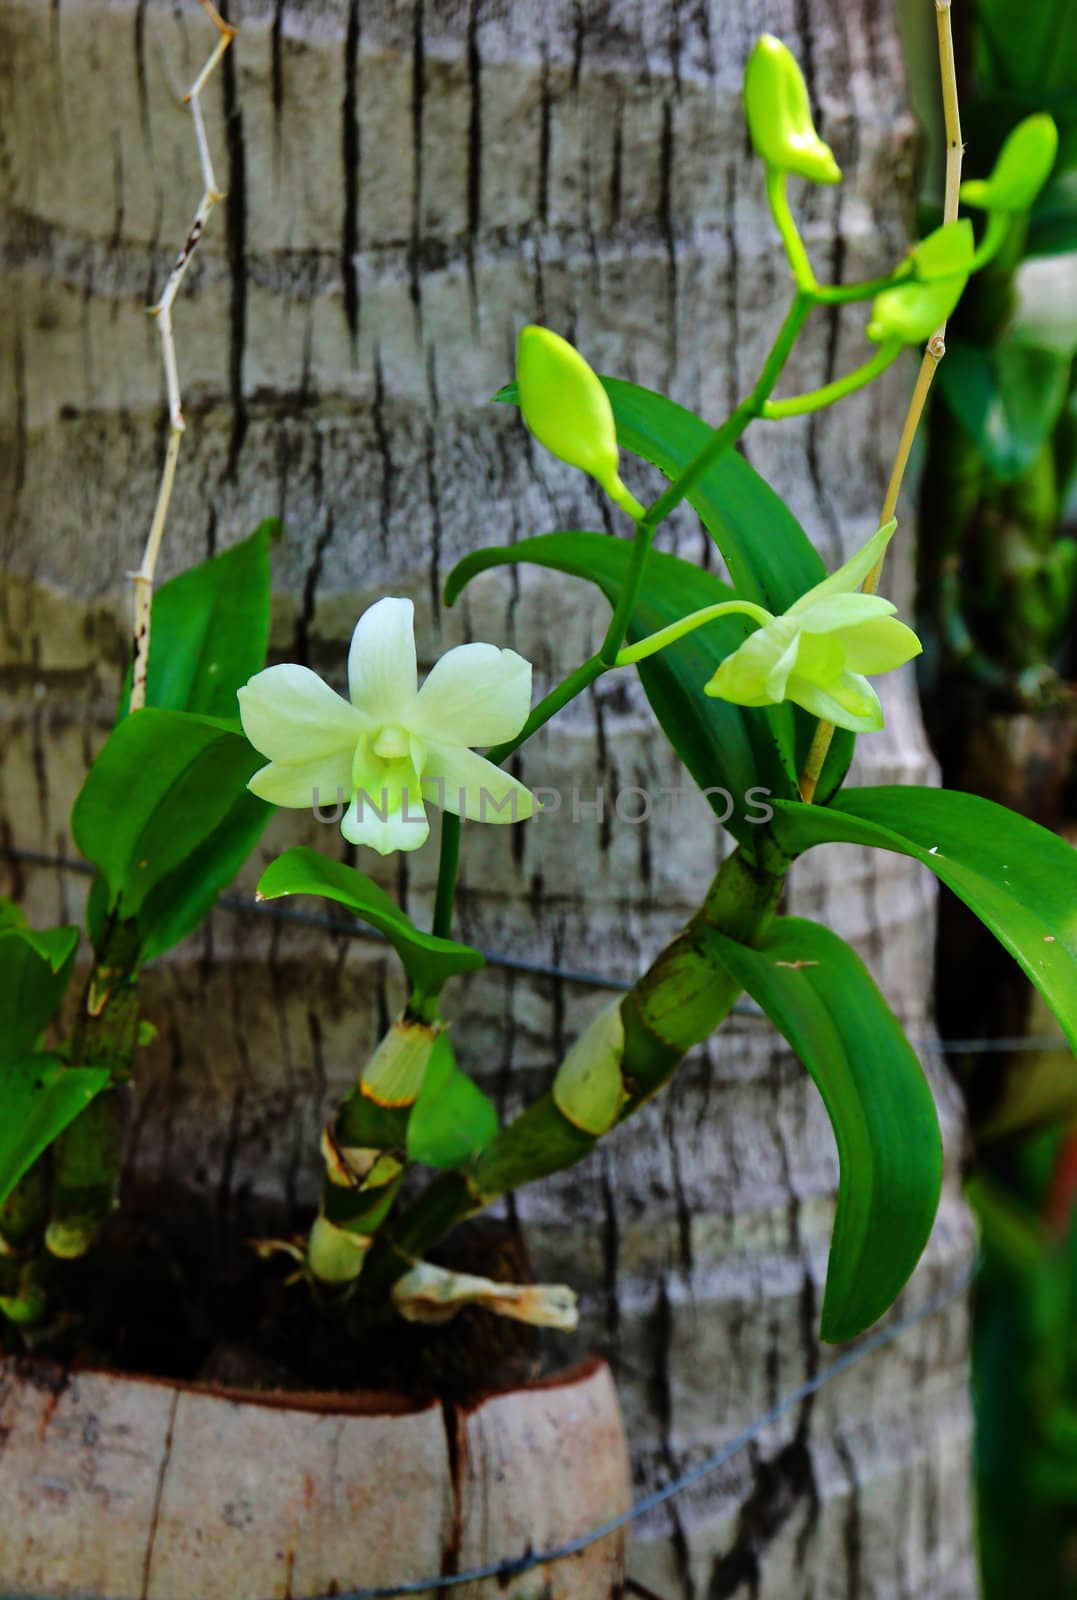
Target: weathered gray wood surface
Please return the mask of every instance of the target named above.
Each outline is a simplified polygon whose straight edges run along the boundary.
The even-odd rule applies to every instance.
[[[818,269],[847,277],[879,271],[904,245],[913,144],[891,7],[810,0],[405,3],[279,0],[234,11],[243,31],[206,108],[228,200],[215,216],[175,315],[188,426],[164,562],[168,572],[239,537],[267,512],[285,517],[274,649],[342,681],[346,638],[361,606],[385,591],[416,597],[423,660],[468,636],[512,645],[535,661],[543,685],[595,643],[605,617],[580,590],[529,569],[486,577],[452,613],[438,607],[439,580],[473,543],[607,521],[587,483],[531,447],[512,413],[482,404],[509,373],[515,329],[537,316],[574,338],[597,366],[663,388],[717,420],[757,371],[788,290],[739,110],[740,72],[755,33],[768,26],[796,49],[847,179],[840,189],[797,193]],[[9,0],[0,16],[4,241],[0,336],[0,426],[3,430],[3,828],[20,848],[71,854],[67,810],[109,717],[124,648],[119,595],[147,528],[166,429],[158,340],[143,305],[163,279],[201,189],[189,122],[176,103],[212,37],[198,8],[128,0]],[[837,1170],[832,1140],[816,1092],[767,1030],[747,1020],[725,1031],[683,1071],[670,1092],[575,1172],[516,1197],[540,1270],[584,1290],[582,1345],[601,1343],[619,1373],[640,1490],[701,1458],[825,1358],[813,1342]],[[634,1559],[640,1578],[665,1597],[964,1597],[972,1594],[965,1307],[960,1304],[786,1419],[719,1476],[645,1526]],[[204,933],[145,977],[145,1009],[161,1030],[143,1065],[131,1151],[144,1191],[182,1179],[229,1226],[313,1198],[318,1124],[400,997],[380,949],[221,911]],[[605,682],[526,749],[518,768],[526,781],[607,792],[606,813],[468,833],[459,929],[466,938],[527,960],[630,977],[688,913],[721,852],[718,833],[694,797],[631,827],[611,814],[618,785],[676,786],[681,779],[634,684]],[[910,373],[901,365],[868,395],[818,419],[750,430],[745,453],[789,500],[832,564],[873,529]],[[932,887],[912,863],[837,847],[810,857],[790,901],[853,939],[914,1035],[929,1033]],[[454,992],[458,1052],[508,1109],[547,1083],[561,1050],[601,997],[570,981],[491,968]],[[861,776],[919,781],[931,777],[909,674],[886,681],[887,732],[861,743]],[[821,382],[861,358],[860,313],[814,320],[788,376],[789,389]],[[914,1301],[968,1260],[972,1234],[952,1180]],[[37,918],[78,915],[81,881],[24,865],[10,877]],[[436,857],[433,849],[376,868],[420,916],[429,908]],[[332,834],[291,813],[275,820],[241,888],[285,841],[336,848]],[[666,537],[683,554],[706,559],[707,539],[685,514]],[[908,600],[908,528],[888,577],[895,599]],[[956,1104],[939,1081],[951,1159],[962,1139]]]
[[[74,1375],[0,1363],[0,1566],[6,1600],[108,1596],[110,1600],[266,1600],[392,1586],[422,1574],[462,1573],[535,1548],[552,1549],[621,1514],[629,1505],[629,1465],[616,1393],[607,1367],[592,1362],[559,1382],[500,1393],[469,1406],[392,1404],[392,1396],[358,1396],[338,1411],[303,1407],[301,1396],[278,1396],[276,1404],[254,1403],[203,1390],[89,1372]],[[503,1582],[493,1579],[460,1586],[460,1600],[529,1600],[539,1587],[548,1600],[617,1600],[622,1593],[626,1536],[620,1531],[569,1560]]]

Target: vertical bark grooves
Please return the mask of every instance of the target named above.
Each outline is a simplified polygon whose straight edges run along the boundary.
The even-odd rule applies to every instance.
[[[588,483],[529,444],[512,409],[487,403],[507,376],[518,325],[536,317],[574,337],[597,367],[671,392],[717,422],[760,367],[789,287],[743,127],[739,80],[754,31],[766,25],[801,52],[820,124],[847,176],[841,190],[792,192],[816,268],[855,277],[882,270],[905,247],[913,137],[891,7],[810,0],[723,3],[446,0],[234,0],[240,34],[206,118],[218,173],[229,188],[175,311],[188,428],[161,568],[165,575],[282,512],[288,529],[274,556],[277,658],[301,656],[339,688],[355,616],[385,592],[415,598],[421,666],[468,637],[509,644],[533,661],[539,688],[596,647],[607,619],[587,590],[529,567],[484,576],[451,611],[438,608],[440,581],[466,548],[564,527],[625,529]],[[5,110],[0,186],[0,487],[10,492],[0,624],[0,830],[23,849],[74,854],[65,819],[87,763],[108,729],[127,637],[122,575],[136,563],[157,482],[163,380],[145,297],[162,283],[202,187],[189,120],[172,93],[213,33],[198,11],[130,0],[12,0],[0,10],[0,89]],[[598,1346],[615,1355],[640,1492],[716,1450],[821,1361],[813,1338],[838,1172],[832,1138],[813,1085],[766,1028],[739,1016],[682,1067],[672,1087],[585,1164],[514,1197],[538,1272],[581,1289],[584,1327],[563,1355]],[[458,932],[526,964],[474,974],[449,996],[458,1055],[509,1116],[548,1087],[558,1055],[608,997],[566,972],[632,978],[691,913],[722,846],[696,794],[656,802],[644,829],[616,815],[617,785],[676,791],[683,782],[634,679],[609,678],[519,754],[518,777],[563,791],[561,813],[520,828],[467,830]],[[632,1572],[666,1600],[715,1594],[960,1599],[973,1595],[964,1306],[955,1305],[766,1433],[756,1447],[641,1527]],[[396,969],[377,944],[220,910],[207,930],[145,975],[143,1007],[160,1032],[143,1056],[133,1135],[135,1204],[184,1188],[221,1233],[287,1228],[318,1193],[317,1128],[403,997]],[[808,856],[793,876],[788,905],[850,937],[926,1055],[954,1169],[963,1138],[959,1112],[928,1041],[933,889],[912,862],[837,847]],[[749,430],[744,453],[785,498],[832,565],[874,528],[910,374],[899,365],[872,391],[821,417]],[[911,673],[881,681],[888,727],[858,752],[860,781],[931,781]],[[812,318],[785,381],[791,393],[823,382],[863,359],[862,310]],[[941,1286],[970,1256],[972,1235],[953,1175],[910,1304]],[[28,865],[9,881],[41,922],[79,914],[83,882]],[[290,842],[347,854],[337,834],[300,813],[280,813],[236,889],[249,897],[264,862]],[[436,845],[402,862],[360,861],[423,921],[433,900]],[[714,557],[685,507],[661,541],[693,560]],[[907,507],[888,582],[901,607],[911,592]],[[633,491],[650,494],[654,475],[629,462]]]

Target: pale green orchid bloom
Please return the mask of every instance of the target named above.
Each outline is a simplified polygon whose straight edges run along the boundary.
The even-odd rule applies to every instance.
[[[368,609],[355,626],[348,658],[349,700],[343,699],[307,667],[291,664],[273,666],[255,675],[238,694],[242,724],[249,742],[270,761],[248,783],[253,793],[280,807],[326,809],[349,801],[340,823],[344,838],[384,854],[421,847],[430,833],[425,801],[468,819],[507,823],[531,817],[534,798],[520,782],[478,754],[472,746],[489,747],[516,736],[530,713],[532,668],[514,651],[479,642],[449,649],[418,689],[413,602],[388,596]]]
[[[755,708],[791,700],[820,719],[856,732],[875,731],[884,725],[881,704],[866,675],[891,671],[921,653],[922,646],[914,631],[896,619],[893,602],[857,591],[879,562],[897,525],[893,520],[877,531],[861,550],[833,574],[800,597],[781,617],[750,601],[733,600],[702,609],[618,653],[618,666],[641,660],[708,621],[731,614],[746,614],[761,625],[719,667],[704,689],[708,695]]]

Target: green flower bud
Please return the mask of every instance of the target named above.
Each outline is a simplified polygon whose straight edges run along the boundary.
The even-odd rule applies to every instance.
[[[619,998],[603,1009],[571,1047],[559,1069],[552,1088],[553,1099],[559,1110],[576,1127],[595,1137],[605,1133],[616,1121],[625,1097],[624,1086],[620,1068],[624,1050],[624,1029]]]
[[[635,517],[643,512],[620,480],[619,452],[612,406],[601,381],[576,349],[552,330],[529,324],[520,333],[517,350],[517,383],[522,414],[531,433],[553,455],[592,476],[612,499]]]
[[[745,112],[752,141],[757,153],[771,166],[820,184],[835,184],[843,177],[832,152],[815,130],[805,81],[794,56],[778,38],[764,33],[757,42],[747,64],[744,83]]]
[[[1039,113],[1026,118],[1014,128],[1005,141],[988,178],[966,181],[959,192],[964,203],[980,209],[1013,215],[1029,209],[1048,179],[1055,161],[1058,147],[1058,130],[1050,115]]]
[[[958,304],[968,279],[975,247],[971,222],[965,219],[939,227],[912,251],[913,278],[879,294],[873,303],[871,317],[866,332],[869,339],[881,343],[895,339],[908,344],[923,343],[948,318]]]

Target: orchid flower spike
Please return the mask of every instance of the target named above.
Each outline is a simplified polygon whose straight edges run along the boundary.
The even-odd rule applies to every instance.
[[[896,619],[893,603],[878,596],[859,593],[860,585],[880,560],[897,525],[893,519],[877,531],[861,550],[839,569],[799,598],[781,617],[752,602],[737,599],[702,609],[618,653],[618,666],[640,660],[706,622],[730,614],[744,613],[761,625],[723,662],[705,688],[707,695],[754,708],[791,700],[822,720],[858,732],[878,730],[884,724],[881,704],[866,676],[894,670],[921,652],[922,646],[914,631]]]
[[[506,823],[527,819],[533,812],[533,796],[521,783],[474,751],[515,737],[530,711],[532,668],[519,654],[484,643],[468,643],[447,651],[418,689],[413,601],[386,597],[368,609],[355,626],[348,659],[349,699],[344,699],[308,668],[294,664],[275,665],[255,675],[238,693],[241,721],[249,742],[270,761],[248,783],[253,793],[278,806],[294,808],[345,806],[340,827],[346,840],[384,853],[419,848],[428,837],[427,800],[467,819]]]

